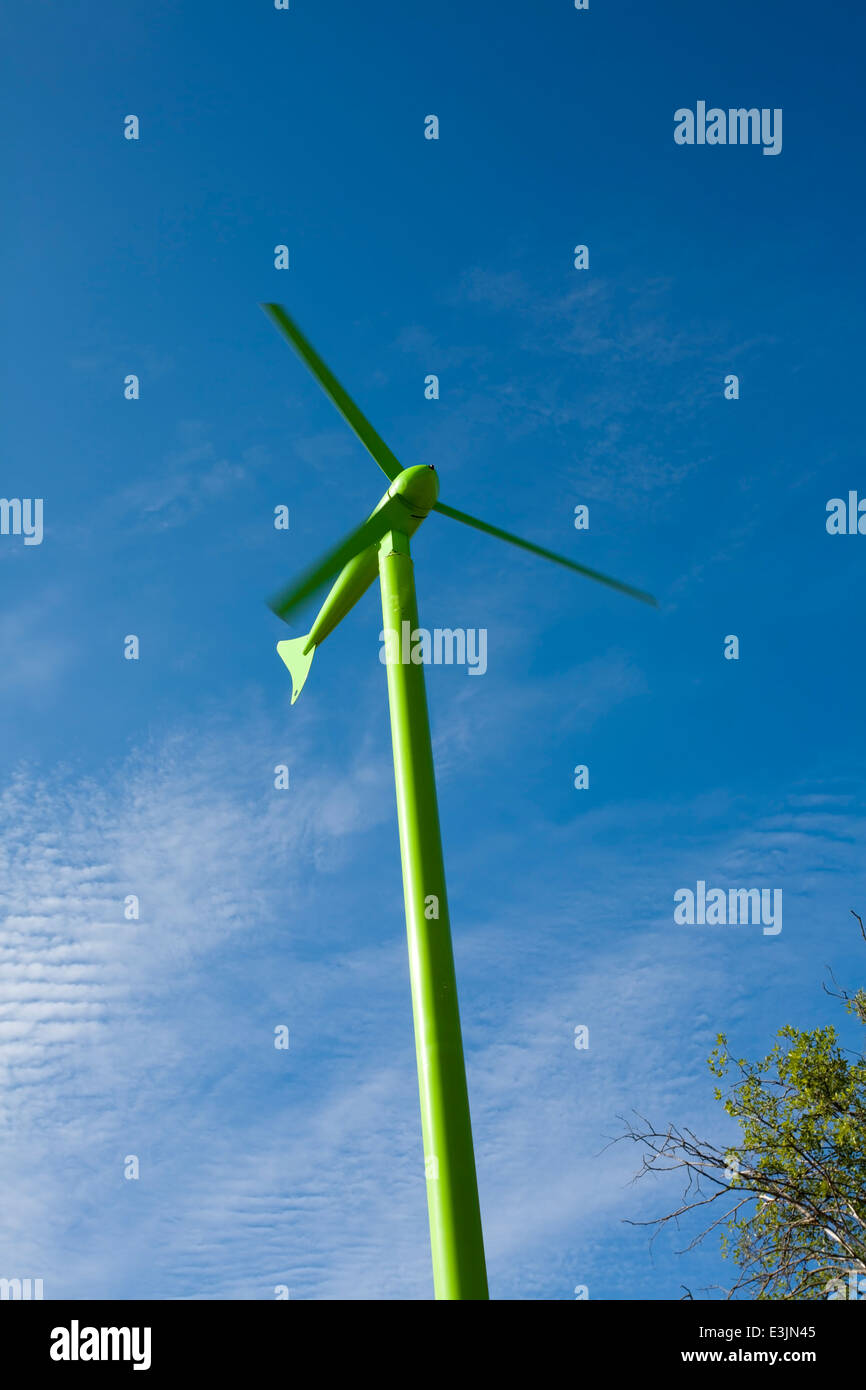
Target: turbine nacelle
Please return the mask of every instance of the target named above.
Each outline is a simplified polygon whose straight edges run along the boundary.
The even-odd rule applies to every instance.
[[[434,507],[438,499],[439,489],[438,477],[433,466],[418,465],[404,469],[393,481],[386,495],[389,499],[398,499],[408,507],[411,515],[416,519],[424,519]]]

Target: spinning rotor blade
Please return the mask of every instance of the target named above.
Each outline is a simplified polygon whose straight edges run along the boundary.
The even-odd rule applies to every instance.
[[[268,600],[268,605],[276,615],[286,621],[300,609],[326,583],[337,575],[352,558],[378,542],[393,525],[393,520],[388,521],[384,511],[379,511],[354,530],[335,547],[328,551],[312,566]]]
[[[488,534],[508,542],[523,549],[559,564],[625,594],[657,607],[657,601],[653,596],[540,546],[522,539],[508,532],[440,502],[435,502],[433,510]]]
[[[265,303],[260,306],[275,326],[297,352],[353,431],[391,482],[403,471],[402,466],[305,337],[280,305],[273,303]]]

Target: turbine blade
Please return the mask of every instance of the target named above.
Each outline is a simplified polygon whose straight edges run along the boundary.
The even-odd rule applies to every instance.
[[[480,520],[466,513],[437,502],[434,506],[433,510],[530,552],[552,561],[625,594],[657,607],[657,600],[650,594],[612,578],[543,547],[536,545],[502,529]]]
[[[260,306],[275,326],[297,352],[353,431],[391,482],[403,471],[402,466],[290,317],[280,304],[264,303]]]
[[[380,510],[354,530],[293,581],[268,600],[268,605],[276,615],[286,621],[300,610],[329,580],[334,578],[352,558],[372,545],[379,542],[394,523],[384,519],[384,510]]]

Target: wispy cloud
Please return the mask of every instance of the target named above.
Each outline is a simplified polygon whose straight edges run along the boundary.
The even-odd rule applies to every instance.
[[[425,1201],[398,880],[383,902],[370,836],[395,848],[390,770],[372,764],[363,749],[348,768],[320,766],[316,785],[278,794],[261,778],[280,739],[263,719],[227,729],[221,720],[143,747],[99,782],[71,773],[51,783],[23,769],[0,799],[3,991],[0,1000],[0,1180],[15,1197],[4,1218],[4,1261],[45,1280],[48,1295],[272,1298],[275,1284],[288,1284],[296,1298],[421,1298],[429,1294]],[[470,870],[458,855],[453,866],[455,935],[491,1275],[500,1296],[530,1297],[545,1266],[544,1297],[569,1297],[574,1283],[617,1281],[598,1249],[620,1239],[620,1222],[659,1198],[628,1190],[634,1154],[600,1154],[618,1111],[639,1105],[661,1115],[713,1123],[702,1063],[720,1016],[744,1017],[745,999],[765,982],[770,948],[790,961],[785,944],[675,931],[670,896],[684,873],[778,873],[807,893],[828,864],[844,872],[856,858],[848,808],[832,799],[815,806],[813,789],[742,834],[718,829],[719,807],[657,809],[648,841],[646,808],[588,810],[582,822],[583,868],[573,875],[573,833],[566,826],[523,824],[534,854],[504,840],[476,844]],[[525,866],[491,893],[487,854]],[[677,816],[696,828],[687,850],[661,849]],[[462,901],[481,884],[489,908],[468,918]],[[624,672],[613,663],[597,673],[607,699]],[[640,1280],[652,1281],[645,1245],[632,1246]],[[127,1154],[139,1156],[141,1179],[124,1182],[121,1166]],[[587,1053],[572,1046],[577,1023],[591,1028]],[[272,1047],[277,1024],[290,1028],[289,1052]],[[124,900],[135,892],[141,919],[125,920]],[[790,990],[772,1013],[775,1027],[789,1012]]]

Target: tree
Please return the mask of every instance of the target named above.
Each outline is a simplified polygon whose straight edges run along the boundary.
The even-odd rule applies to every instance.
[[[732,1060],[725,1035],[720,1034],[708,1061],[711,1072],[728,1086],[715,1088],[715,1095],[742,1130],[741,1143],[724,1149],[698,1139],[692,1131],[671,1126],[660,1131],[641,1116],[620,1138],[640,1143],[645,1150],[639,1174],[683,1169],[687,1179],[680,1207],[659,1219],[633,1223],[661,1228],[687,1214],[722,1203],[725,1209],[684,1248],[692,1249],[714,1231],[720,1232],[723,1253],[738,1266],[737,1278],[726,1296],[759,1299],[824,1299],[866,1296],[866,1096],[866,1055],[843,1048],[833,1025],[804,1031],[789,1025],[780,1029],[771,1052],[757,1061]],[[866,1029],[866,989],[830,991],[824,987]],[[866,940],[863,921],[855,912],[862,936]]]

